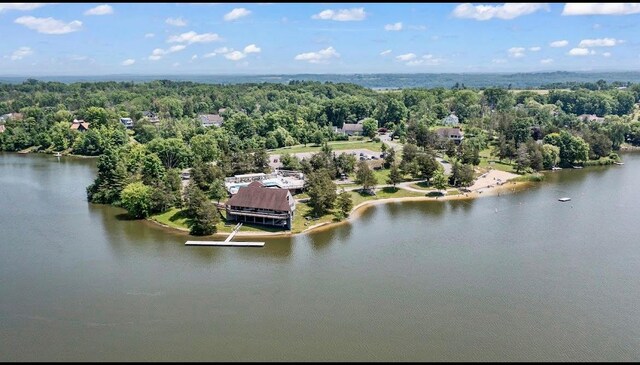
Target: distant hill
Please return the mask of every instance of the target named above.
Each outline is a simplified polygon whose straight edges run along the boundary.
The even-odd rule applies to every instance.
[[[595,82],[602,79],[608,82],[625,82],[640,83],[640,72],[631,71],[627,72],[560,72],[526,73],[453,73],[431,74],[422,73],[418,74],[304,74],[260,75],[117,75],[95,76],[60,76],[24,77],[10,76],[0,77],[0,83],[21,83],[29,78],[45,81],[54,81],[66,83],[113,81],[119,82],[123,81],[142,82],[157,80],[188,81],[202,83],[225,84],[252,83],[287,83],[292,80],[298,80],[343,83],[351,83],[374,89],[386,89],[420,87],[432,88],[437,87],[451,88],[457,83],[472,88],[495,87],[510,87],[516,89],[527,89],[538,88],[550,84],[572,82],[580,83],[585,82]]]

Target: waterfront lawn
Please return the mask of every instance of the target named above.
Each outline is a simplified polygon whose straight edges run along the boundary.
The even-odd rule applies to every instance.
[[[491,156],[491,149],[486,149],[479,152],[480,157],[480,162],[479,167],[484,168],[492,167],[494,169],[507,172],[516,173],[515,163],[510,163],[507,161],[498,161],[495,157]]]
[[[424,194],[410,191],[396,187],[385,187],[376,191],[376,195],[370,195],[362,193],[359,191],[350,191],[352,198],[354,207],[361,203],[371,200],[376,200],[392,198],[415,197],[423,197],[426,195]]]

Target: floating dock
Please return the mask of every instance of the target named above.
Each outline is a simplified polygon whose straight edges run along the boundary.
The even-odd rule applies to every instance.
[[[242,247],[263,247],[266,242],[231,242],[231,240],[236,234],[242,226],[242,223],[238,223],[234,228],[228,237],[223,241],[187,241],[184,245],[191,246],[219,246]]]
[[[216,241],[188,241],[184,244],[187,246],[219,246],[240,247],[263,247],[266,242],[238,242]]]
[[[565,197],[557,199],[561,202],[566,202],[571,200],[572,199],[568,197]]]

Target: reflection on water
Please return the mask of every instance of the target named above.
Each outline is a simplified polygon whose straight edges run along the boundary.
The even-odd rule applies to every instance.
[[[341,360],[406,361],[631,361],[639,359],[640,317],[636,311],[640,293],[640,248],[633,228],[640,213],[640,193],[635,183],[640,177],[640,155],[624,155],[626,165],[548,172],[546,181],[516,193],[470,200],[379,204],[361,211],[358,218],[330,229],[288,238],[267,238],[264,248],[186,247],[187,234],[166,229],[152,223],[123,219],[123,209],[86,203],[86,187],[95,175],[95,160],[0,154],[0,324],[5,335],[0,342],[0,360],[109,361]],[[556,201],[562,195],[573,198],[568,204]]]

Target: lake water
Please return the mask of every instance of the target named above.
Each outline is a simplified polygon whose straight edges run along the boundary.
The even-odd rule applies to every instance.
[[[87,203],[85,189],[95,176],[95,161],[37,155],[0,154],[0,361],[179,361],[270,360],[475,361],[639,361],[640,357],[640,241],[637,230],[640,213],[640,154],[624,154],[625,165],[559,171],[547,174],[547,180],[521,192],[467,201],[400,203],[372,206],[354,223],[323,232],[284,239],[267,240],[264,248],[184,247],[187,235],[169,232],[149,223],[126,220],[121,209]],[[564,195],[573,198],[569,203],[557,202]]]

